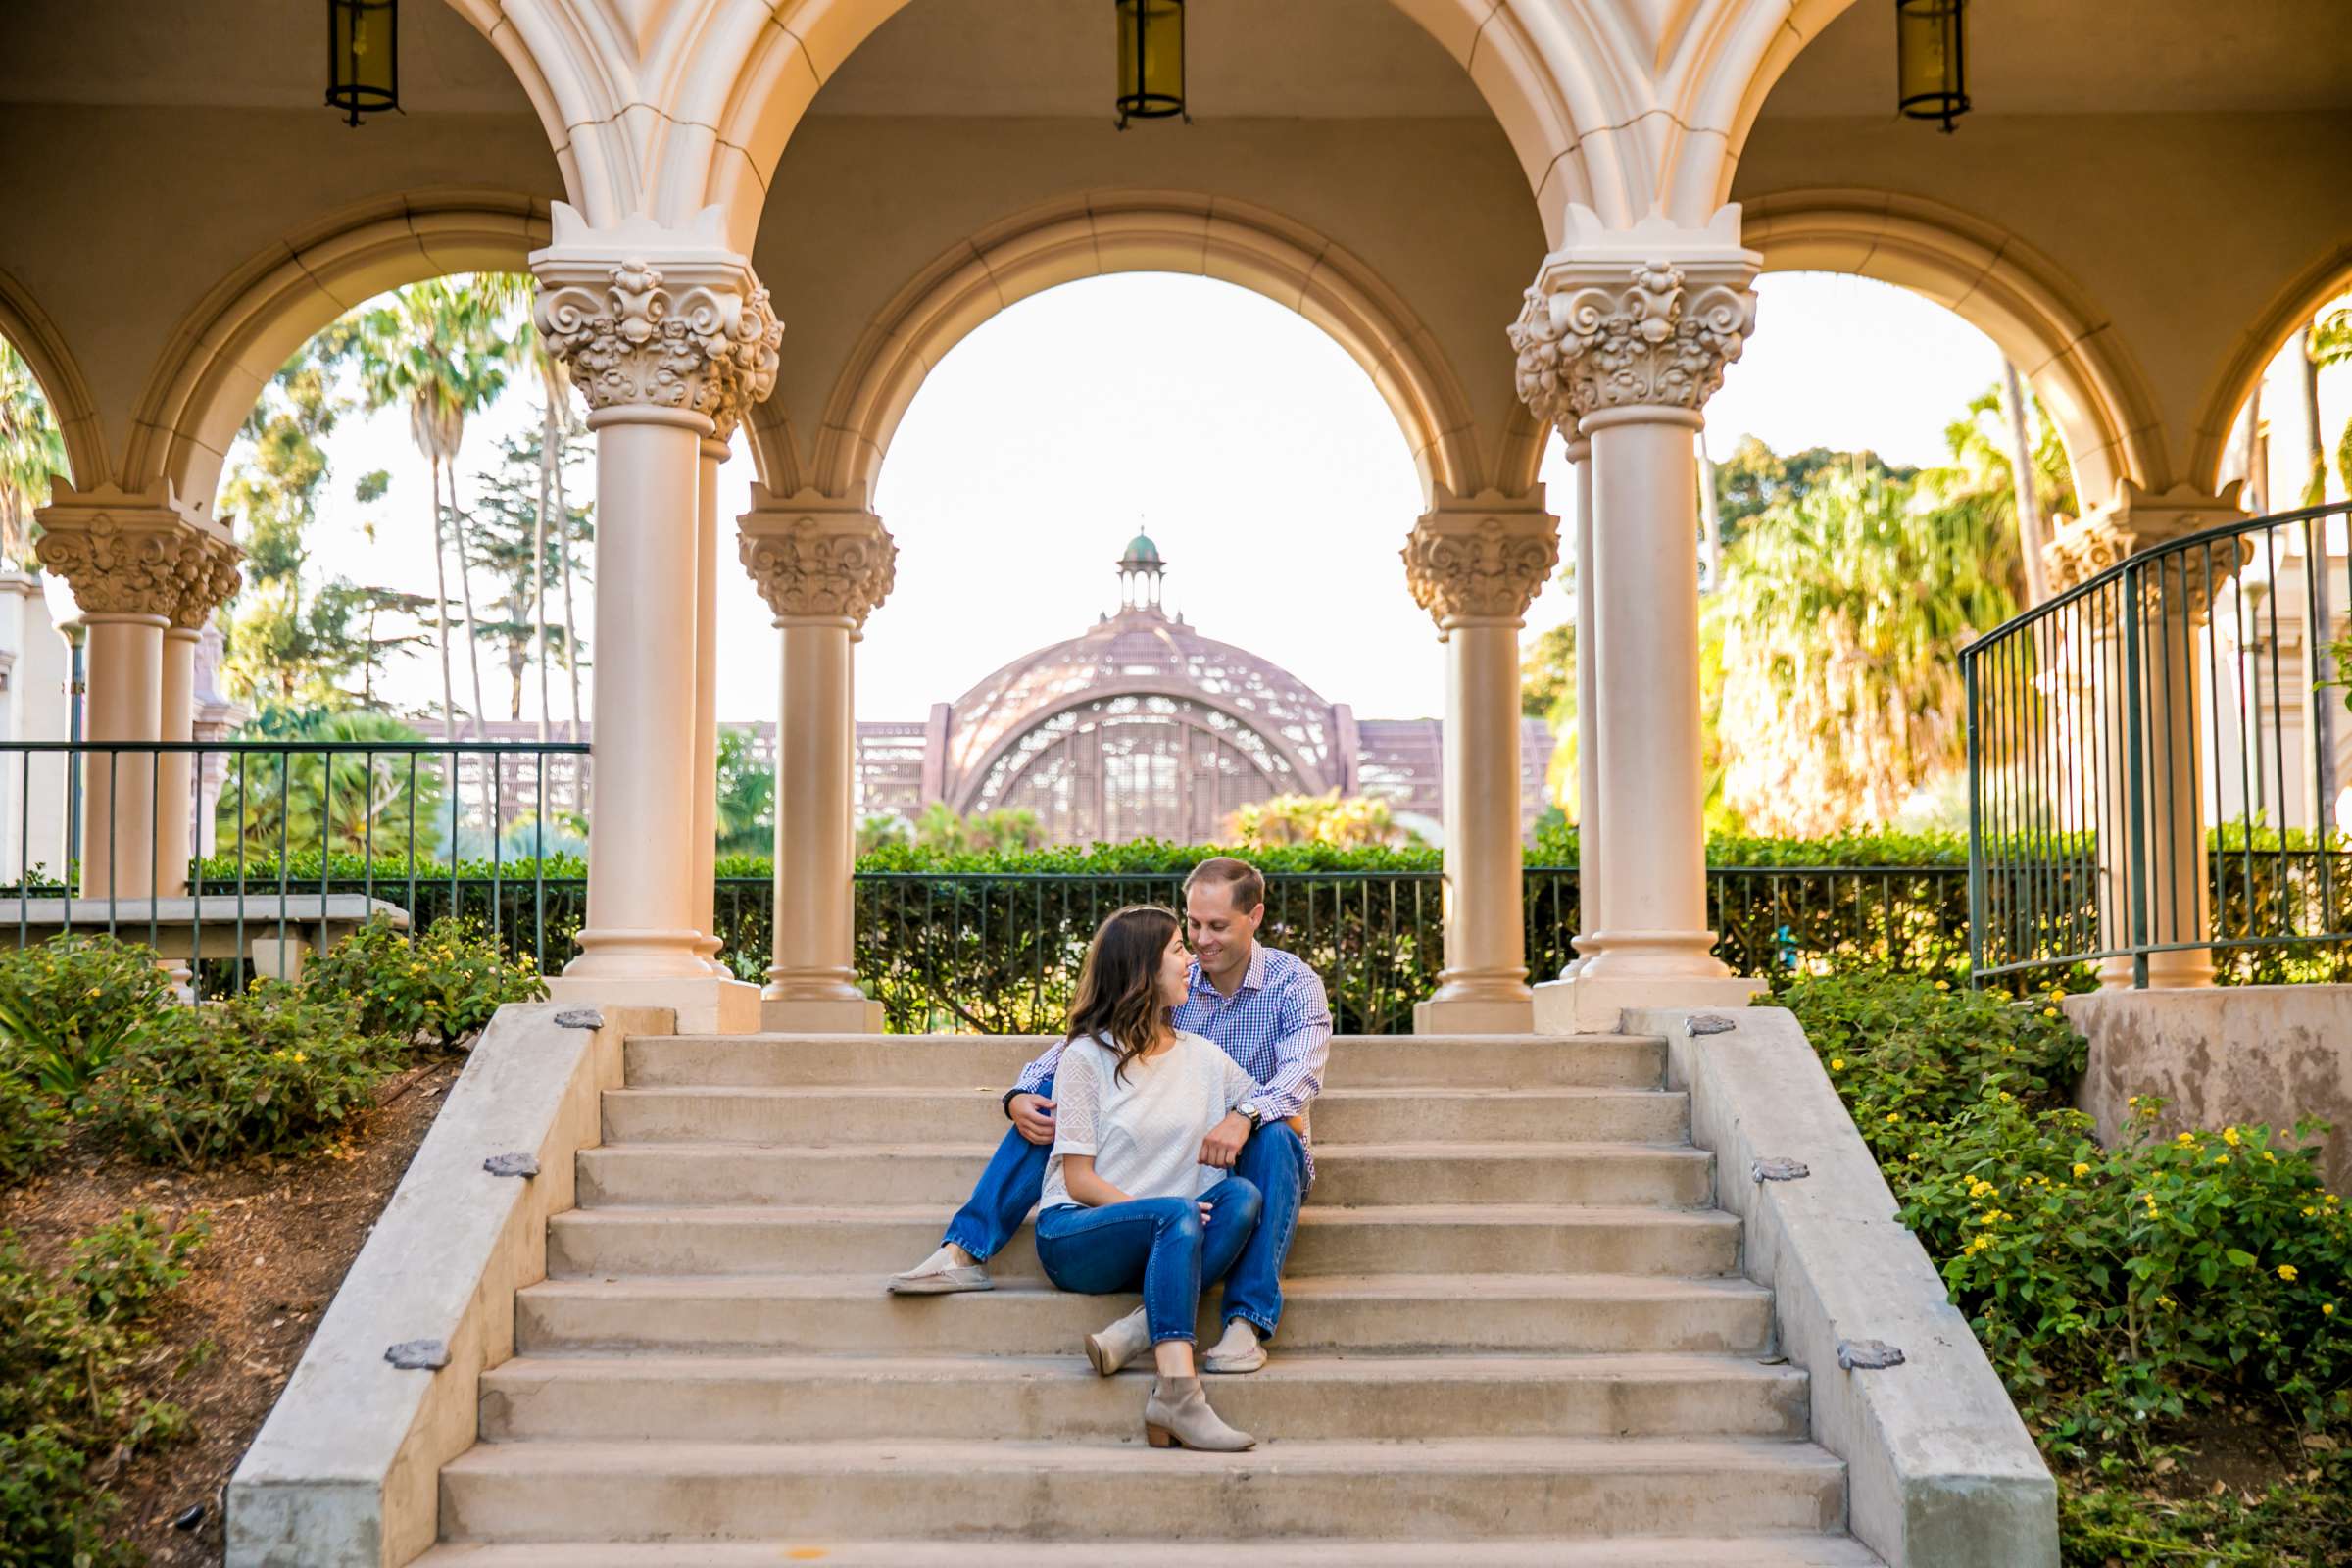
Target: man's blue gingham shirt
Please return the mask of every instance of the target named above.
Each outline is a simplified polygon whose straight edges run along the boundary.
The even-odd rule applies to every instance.
[[[1206,1037],[1233,1057],[1259,1084],[1253,1099],[1265,1122],[1304,1115],[1320,1089],[1333,1026],[1322,982],[1304,961],[1287,953],[1255,943],[1243,982],[1230,999],[1220,994],[1195,961],[1191,968],[1188,1000],[1174,1010],[1175,1026]],[[1015,1092],[1034,1093],[1054,1073],[1064,1042],[1056,1041],[1021,1071]],[[1308,1179],[1313,1173],[1311,1143],[1301,1132],[1308,1145]]]

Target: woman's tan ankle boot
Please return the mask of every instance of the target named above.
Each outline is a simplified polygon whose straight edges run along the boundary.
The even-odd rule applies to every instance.
[[[1099,1375],[1110,1377],[1151,1347],[1151,1336],[1145,1309],[1139,1306],[1134,1311],[1096,1333],[1086,1337],[1086,1350],[1090,1361]]]
[[[1144,1420],[1148,1442],[1152,1447],[1178,1447],[1216,1452],[1240,1452],[1254,1447],[1255,1438],[1231,1428],[1209,1406],[1198,1377],[1180,1378],[1159,1377],[1145,1406]]]

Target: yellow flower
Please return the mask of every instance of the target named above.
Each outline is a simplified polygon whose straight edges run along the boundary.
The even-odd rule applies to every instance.
[[[292,1054],[290,1060],[296,1064],[302,1064],[306,1059],[305,1054],[301,1052],[297,1051]]]
[[[2005,1103],[2011,1102],[2013,1097],[2007,1091],[1997,1092],[1997,1097],[1998,1101]]]
[[[2302,1208],[2301,1212],[2304,1217],[2316,1217],[2318,1210],[2316,1207],[2307,1205]]]
[[[2276,1153],[2267,1150],[2263,1152],[2263,1157],[2265,1162],[2276,1163]]]
[[[2167,1296],[2160,1295],[2155,1299],[2155,1304],[2161,1308],[2169,1310],[2174,1308],[2176,1304],[2172,1298]]]
[[[1841,1057],[1834,1057],[1829,1064],[1832,1072],[1842,1071],[1845,1064]]]
[[[2060,1010],[2054,1006],[2048,1006],[2043,1009],[2043,1017],[2054,1020],[2060,1016]]]
[[[1888,1112],[1885,1119],[1886,1124],[1891,1125],[1899,1123],[1901,1119],[1900,1114],[1895,1112]]]
[[[1935,982],[1935,988],[1940,992],[1949,990],[1950,986],[1949,982],[1945,980],[1939,979]]]
[[[2240,1133],[2235,1126],[2226,1127],[2222,1135],[2225,1142],[2233,1148],[2238,1146],[2241,1141]]]
[[[2089,1172],[2091,1167],[2085,1162],[2076,1162],[2072,1168],[2074,1176],[2079,1180],[2086,1176]]]
[[[2281,1264],[2277,1267],[2276,1272],[2278,1278],[2286,1282],[2291,1283],[2297,1278],[2298,1272],[2293,1264]]]
[[[2216,1156],[2215,1164],[2220,1165],[2227,1165],[2230,1163],[2230,1156],[2225,1153]]]
[[[2333,1302],[2323,1303],[2321,1310],[2325,1316],[2334,1316],[2335,1308]]]
[[[2180,1147],[2185,1148],[2194,1147],[2196,1141],[2194,1133],[2183,1131],[2176,1135],[2176,1144]]]

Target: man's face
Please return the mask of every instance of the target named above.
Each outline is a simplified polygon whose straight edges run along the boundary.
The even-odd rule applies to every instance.
[[[1197,883],[1187,894],[1186,904],[1188,940],[1205,975],[1216,978],[1245,970],[1250,960],[1252,943],[1264,912],[1262,904],[1244,911],[1234,906],[1235,883]]]

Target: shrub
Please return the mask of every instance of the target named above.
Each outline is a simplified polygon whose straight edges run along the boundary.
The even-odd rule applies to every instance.
[[[314,996],[344,999],[356,1007],[361,1029],[410,1043],[422,1036],[445,1050],[485,1026],[502,1003],[543,1000],[546,986],[528,956],[510,961],[480,921],[454,915],[437,921],[413,943],[379,916],[352,933],[308,970],[304,986]]]
[[[1806,1028],[1916,1231],[2033,1429],[2055,1458],[2127,1470],[2147,1463],[2182,1417],[2223,1402],[2276,1409],[2314,1431],[2352,1425],[2352,1221],[2316,1176],[2310,1122],[2286,1140],[2258,1125],[2154,1137],[2159,1101],[2136,1100],[2131,1135],[2104,1149],[2069,1100],[2083,1054],[2046,999],[2024,1006],[1899,977],[1859,974],[1791,984],[1784,996]]]
[[[385,1043],[361,1032],[348,1005],[267,981],[236,997],[196,1009],[177,1009],[171,1028],[152,1031],[127,1048],[90,1093],[90,1118],[134,1156],[152,1162],[201,1167],[253,1154],[294,1152],[316,1146],[372,1103],[372,1090],[388,1067]]]
[[[83,1093],[120,1051],[172,1010],[172,998],[155,950],[106,937],[66,935],[31,948],[0,952],[0,1030],[16,1043],[23,1066],[47,1093],[70,1102]]]
[[[125,1377],[150,1338],[133,1324],[185,1276],[187,1258],[204,1240],[201,1218],[170,1233],[145,1209],[127,1213],[74,1246],[74,1263],[64,1278],[52,1278],[32,1264],[13,1235],[0,1233],[0,1568],[126,1568],[140,1559],[135,1549],[107,1542],[104,1529],[120,1507],[88,1472],[93,1461],[182,1434],[185,1414],[170,1404],[134,1399]]]
[[[21,1048],[11,1043],[0,1044],[0,1186],[21,1181],[37,1170],[48,1153],[63,1141],[66,1123],[64,1114],[54,1098],[32,1081],[28,1071],[16,1065]]]

